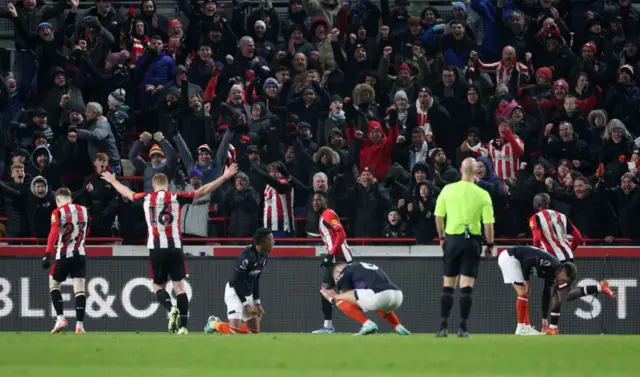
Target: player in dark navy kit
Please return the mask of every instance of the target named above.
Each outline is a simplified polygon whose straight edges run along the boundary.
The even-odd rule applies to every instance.
[[[249,333],[257,335],[260,331],[260,321],[265,313],[260,300],[260,277],[267,263],[268,255],[275,244],[272,232],[266,228],[259,228],[254,235],[252,244],[243,250],[236,259],[232,278],[225,286],[225,303],[227,307],[227,313],[228,323],[224,323],[218,317],[210,316],[204,331],[208,333],[215,331],[227,334],[244,334]]]
[[[529,278],[531,274],[545,280],[547,286],[552,286],[552,298],[551,311],[559,313],[561,301],[570,301],[588,295],[595,294],[600,291],[606,294],[615,300],[615,295],[605,280],[601,281],[600,285],[572,289],[572,284],[577,280],[577,267],[571,262],[562,263],[556,257],[541,249],[527,246],[520,246],[505,250],[499,255],[498,262],[506,284],[512,284],[518,295],[516,303],[517,319],[517,326],[516,335],[533,335],[533,333],[519,333],[529,322],[529,311],[528,298]],[[556,317],[554,331],[546,331],[548,335],[558,335]]]
[[[336,264],[333,269],[333,277],[340,292],[339,294],[332,290],[321,288],[321,293],[328,302],[337,306],[351,318],[361,323],[362,327],[356,335],[365,335],[377,332],[378,326],[366,316],[363,312],[375,310],[383,318],[394,327],[395,331],[402,335],[409,335],[410,333],[400,322],[394,311],[401,306],[403,299],[403,294],[399,287],[393,283],[382,269],[375,265],[362,262],[349,264],[342,262]],[[348,311],[343,307],[347,305]]]

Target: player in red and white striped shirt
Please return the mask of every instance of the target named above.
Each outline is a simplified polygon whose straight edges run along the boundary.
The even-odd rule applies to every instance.
[[[180,225],[182,205],[190,203],[194,200],[207,195],[219,188],[224,182],[232,178],[238,171],[236,163],[226,168],[222,176],[191,193],[182,192],[174,193],[169,192],[169,180],[165,174],[157,174],[152,177],[153,193],[135,193],[121,183],[110,173],[104,172],[101,177],[111,184],[124,198],[142,204],[148,228],[148,238],[147,245],[150,250],[151,276],[153,283],[153,290],[157,299],[169,313],[169,331],[187,335],[187,325],[189,301],[184,286],[183,280],[188,274],[182,248],[182,231]],[[171,298],[165,287],[170,277],[176,294],[176,307],[172,306]]]
[[[538,212],[530,218],[529,223],[533,237],[533,246],[541,249],[554,256],[562,263],[573,262],[573,253],[583,240],[582,235],[566,216],[560,212],[549,209],[551,200],[549,195],[545,193],[535,195],[533,206]],[[546,283],[543,290],[542,309],[543,316],[542,325],[542,331],[551,335],[558,334],[558,325],[560,313],[560,302],[559,297],[552,297],[552,280]],[[615,295],[607,282],[603,279],[599,285],[583,287],[582,296],[603,292],[615,300]],[[547,320],[550,304],[552,309],[550,314],[551,318],[549,322]],[[569,240],[568,234],[572,237]]]
[[[45,256],[42,261],[42,267],[48,270],[51,264],[49,284],[51,300],[57,315],[56,323],[51,333],[58,333],[69,325],[63,314],[63,299],[60,290],[61,284],[70,276],[73,280],[73,284],[76,306],[76,333],[85,333],[83,322],[86,304],[85,288],[86,268],[86,261],[84,244],[88,231],[89,218],[87,209],[83,206],[72,203],[72,192],[66,188],[61,188],[56,191],[55,196],[57,207],[51,214],[51,224]],[[53,253],[55,257],[52,265],[49,261]]]
[[[524,152],[524,142],[518,136],[513,133],[509,120],[503,119],[500,123],[498,128],[499,132],[499,137],[491,141],[488,146],[489,156],[492,161],[494,171],[500,178],[503,182],[511,178],[515,178],[518,170],[520,159]]]
[[[322,191],[318,191],[314,193],[312,201],[313,211],[320,214],[319,225],[319,233],[324,243],[327,254],[323,260],[322,265],[325,269],[322,282],[322,288],[329,290],[334,289],[336,285],[333,276],[333,266],[337,263],[351,263],[353,259],[350,248],[346,240],[346,234],[337,214],[331,209],[328,208],[328,195]],[[334,329],[332,323],[332,305],[322,297],[322,309],[324,317],[324,324],[322,328],[312,333],[333,333]],[[353,312],[360,312],[359,308],[355,305],[347,302],[343,302],[338,307],[348,315]]]

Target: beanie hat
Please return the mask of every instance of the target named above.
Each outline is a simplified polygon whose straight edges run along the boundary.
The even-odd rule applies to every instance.
[[[164,152],[162,150],[157,144],[154,144],[151,149],[149,153],[149,157],[153,157],[155,155],[159,155],[164,158],[165,156]]]
[[[126,95],[126,91],[124,89],[120,88],[115,90],[108,96],[108,104],[111,106],[122,106],[125,102]]]
[[[271,77],[266,79],[263,85],[263,90],[266,90],[267,86],[271,85],[275,85],[278,90],[280,89],[280,85],[278,81],[274,78]]]
[[[235,177],[237,179],[239,179],[245,181],[247,183],[249,183],[249,179],[248,175],[242,172],[238,172]]]
[[[342,97],[336,94],[331,97],[331,102],[338,102],[342,103],[343,101]]]
[[[467,9],[465,4],[461,2],[455,2],[453,5],[453,9],[461,9],[466,13],[467,13]]]
[[[412,71],[410,67],[407,63],[402,63],[404,64],[400,65],[399,70],[407,70],[411,75]]]
[[[210,154],[212,153],[211,149],[208,144],[203,144],[198,147],[197,152],[199,154],[204,152],[208,152]]]
[[[631,173],[628,172],[621,176],[621,182],[622,182],[626,179],[632,180],[635,184],[635,176]]]
[[[431,150],[429,154],[429,159],[433,160],[435,157],[439,152],[443,152],[444,154],[444,150],[441,148],[435,148]]]
[[[405,91],[404,90],[400,90],[396,92],[394,96],[394,102],[400,99],[405,99],[403,100],[408,101],[408,97]]]
[[[203,173],[198,169],[193,169],[189,175],[190,180],[191,179],[194,178],[198,178],[202,179],[203,177]]]
[[[36,33],[40,33],[38,32],[42,29],[40,28],[45,28],[45,27],[49,28],[53,30],[53,27],[51,23],[45,22],[43,22],[39,24],[36,29]]]
[[[561,87],[568,91],[569,90],[569,86],[567,82],[563,79],[559,79],[554,82],[553,86],[554,90],[556,87]]]
[[[595,56],[597,53],[597,48],[595,44],[591,42],[586,42],[588,43],[583,44],[581,48],[582,49],[584,49],[586,47],[590,48]]]
[[[552,81],[552,79],[553,73],[551,68],[547,67],[540,67],[536,72],[536,76],[540,76],[544,78],[547,81]]]
[[[231,88],[229,93],[230,95],[236,92],[240,92],[242,93],[243,91],[241,86],[237,84],[234,84]]]
[[[631,65],[627,64],[625,64],[621,66],[619,70],[620,72],[624,70],[626,70],[633,78],[634,74],[634,69]]]
[[[183,26],[180,20],[176,19],[174,19],[168,22],[170,23],[168,24],[169,28],[170,29],[174,27],[174,26],[178,26],[183,27]]]
[[[372,174],[373,175],[375,175],[374,169],[372,167],[368,166],[364,167],[360,172],[360,174],[361,174],[365,172],[368,172]]]
[[[255,22],[254,27],[262,26],[263,27],[266,29],[266,23],[264,21],[260,20],[259,20]]]

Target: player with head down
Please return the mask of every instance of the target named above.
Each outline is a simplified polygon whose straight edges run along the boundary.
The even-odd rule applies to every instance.
[[[232,277],[225,287],[225,303],[227,307],[227,313],[228,323],[223,322],[217,316],[210,316],[203,332],[208,333],[216,331],[226,334],[258,334],[260,330],[260,322],[265,312],[261,304],[260,295],[260,277],[267,263],[268,255],[275,244],[272,232],[266,228],[260,228],[254,233],[252,244],[248,246],[237,256]]]
[[[340,293],[321,287],[321,293],[324,298],[333,305],[340,307],[346,303],[356,308],[344,313],[362,324],[360,331],[354,335],[366,335],[376,333],[379,327],[366,316],[364,312],[374,310],[394,327],[395,331],[401,335],[410,335],[410,333],[400,322],[394,311],[401,306],[403,299],[403,294],[399,287],[393,283],[382,269],[375,265],[363,262],[346,264],[348,263],[340,262],[333,267],[333,276]]]
[[[516,301],[517,321],[516,335],[538,335],[539,333],[521,331],[529,321],[529,315],[528,294],[529,278],[532,273],[547,282],[546,286],[551,286],[552,290],[551,312],[559,314],[555,319],[554,328],[550,328],[545,334],[550,335],[558,335],[557,323],[560,311],[561,301],[571,301],[584,296],[594,294],[601,291],[615,300],[615,295],[608,285],[590,286],[578,288],[572,288],[572,284],[577,280],[577,267],[571,262],[561,263],[556,257],[541,249],[527,246],[519,246],[502,251],[498,259],[498,263],[503,275],[504,282],[513,286],[518,296]],[[601,289],[605,286],[609,289]]]

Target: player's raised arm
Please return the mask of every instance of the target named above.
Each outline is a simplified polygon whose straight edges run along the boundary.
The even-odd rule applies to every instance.
[[[111,173],[106,171],[102,173],[101,178],[109,183],[125,198],[132,201],[134,198],[135,193],[130,189],[126,186],[117,180],[115,176]]]
[[[235,163],[225,168],[223,175],[218,178],[212,182],[209,183],[196,190],[194,194],[194,200],[199,198],[207,195],[216,190],[225,182],[235,176],[238,171],[238,167]]]
[[[582,243],[583,239],[583,237],[578,229],[572,224],[570,220],[567,219],[567,224],[568,232],[571,234],[572,238],[571,250],[576,250],[578,246]]]

